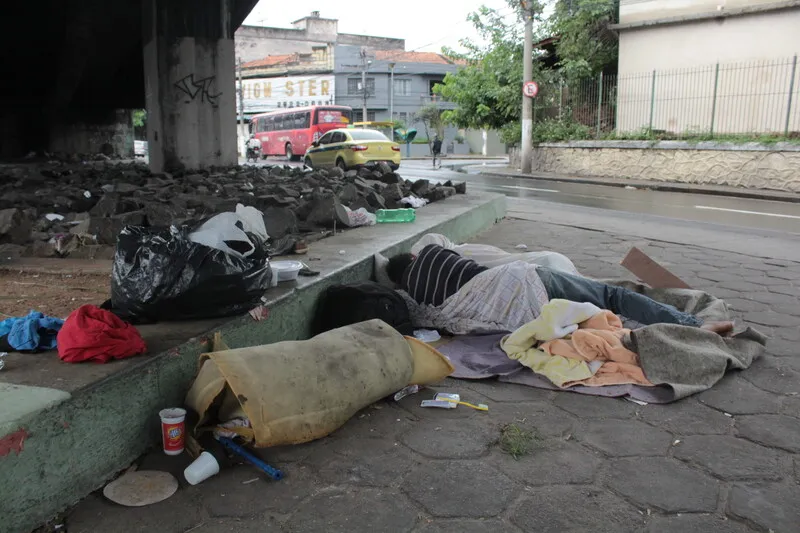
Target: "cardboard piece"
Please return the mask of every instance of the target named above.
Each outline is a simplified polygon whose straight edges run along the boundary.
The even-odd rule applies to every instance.
[[[633,246],[620,264],[639,278],[643,282],[654,288],[675,288],[692,289],[689,285],[637,248]]]

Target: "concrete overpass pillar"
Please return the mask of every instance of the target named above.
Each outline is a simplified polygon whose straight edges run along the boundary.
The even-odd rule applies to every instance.
[[[234,33],[232,18],[233,0],[143,0],[144,64],[150,167],[154,172],[233,165],[238,162],[236,129]]]

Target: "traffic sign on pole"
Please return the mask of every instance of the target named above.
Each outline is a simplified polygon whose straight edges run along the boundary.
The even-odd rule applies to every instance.
[[[524,83],[523,88],[523,94],[529,98],[533,98],[537,96],[539,89],[538,84],[534,81],[529,81]]]

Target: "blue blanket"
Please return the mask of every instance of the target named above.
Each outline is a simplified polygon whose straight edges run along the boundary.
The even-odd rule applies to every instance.
[[[0,322],[0,338],[6,337],[6,343],[13,349],[19,351],[29,351],[50,350],[57,347],[57,335],[65,320],[47,316],[38,311],[31,311],[26,317],[13,317]]]

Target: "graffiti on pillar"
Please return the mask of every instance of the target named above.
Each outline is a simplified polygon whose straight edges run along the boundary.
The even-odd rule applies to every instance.
[[[207,102],[216,107],[218,103],[218,99],[222,94],[221,92],[216,94],[212,93],[212,87],[215,82],[216,76],[211,76],[195,80],[194,74],[189,74],[174,84],[174,85],[188,97],[187,103],[195,100],[199,97],[201,103]]]

